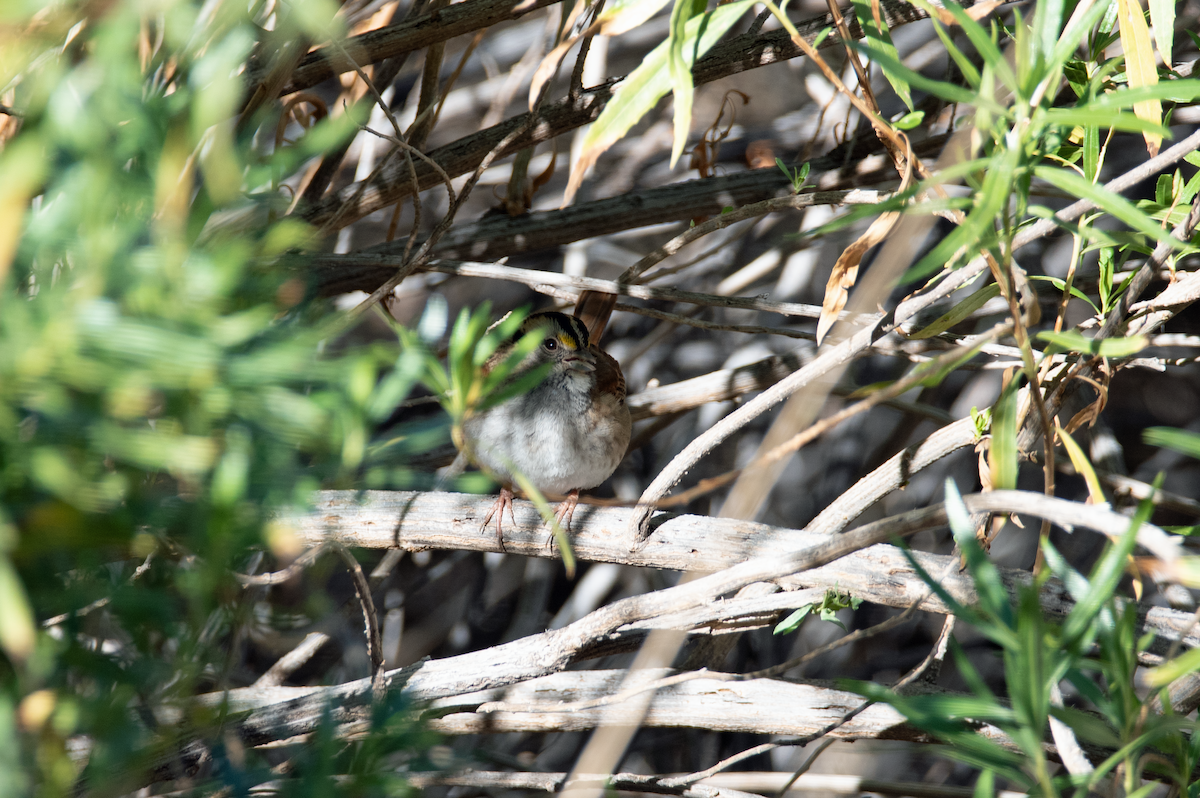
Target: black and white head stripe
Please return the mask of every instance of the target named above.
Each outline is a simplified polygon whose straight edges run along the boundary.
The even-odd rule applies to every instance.
[[[552,336],[569,349],[576,351],[587,348],[589,344],[589,337],[587,329],[579,318],[559,312],[544,312],[531,315],[523,322],[514,337],[514,341],[518,340],[529,332],[538,329],[544,330],[548,336]]]

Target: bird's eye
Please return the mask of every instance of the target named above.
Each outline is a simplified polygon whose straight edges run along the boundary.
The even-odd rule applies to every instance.
[[[548,351],[553,351],[557,349],[558,343],[556,339],[548,337],[543,341],[544,348]]]

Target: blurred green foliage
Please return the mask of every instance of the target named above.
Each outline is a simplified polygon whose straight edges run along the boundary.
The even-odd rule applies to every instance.
[[[279,507],[303,502],[317,485],[346,485],[362,464],[371,426],[390,413],[407,389],[379,376],[397,360],[396,348],[378,346],[321,354],[342,323],[321,304],[306,300],[307,285],[281,265],[281,254],[301,251],[313,232],[292,220],[269,222],[290,200],[277,187],[308,158],[336,141],[347,121],[325,120],[285,147],[256,132],[275,129],[270,111],[241,120],[245,63],[268,67],[290,41],[338,36],[330,0],[272,4],[160,0],[45,4],[33,0],[0,4],[0,97],[20,115],[6,117],[0,169],[0,794],[72,794],[79,784],[98,794],[130,792],[171,770],[183,746],[199,730],[216,728],[220,713],[190,710],[182,698],[230,685],[229,639],[248,612],[233,573],[263,548],[284,560],[298,553],[297,541],[271,519]],[[228,756],[213,750],[212,778],[234,787],[252,759]],[[183,722],[163,723],[160,710],[169,704],[185,708]],[[229,212],[259,222],[219,226],[212,220]]]

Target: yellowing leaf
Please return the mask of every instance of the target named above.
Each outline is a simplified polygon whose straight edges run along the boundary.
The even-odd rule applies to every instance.
[[[1128,84],[1130,88],[1157,85],[1158,79],[1153,46],[1143,10],[1138,0],[1117,0],[1120,37],[1125,55]],[[1162,103],[1156,99],[1135,103],[1134,112],[1137,117],[1155,124],[1162,124]],[[1150,157],[1157,156],[1163,137],[1156,133],[1143,132]]]
[[[1102,505],[1106,500],[1097,473],[1080,446],[1055,419],[1056,429],[1072,463],[1078,473],[1084,477],[1089,493],[1089,502],[1095,505]]]
[[[601,26],[601,34],[611,36],[617,36],[639,26],[647,21],[665,5],[668,0],[616,0],[616,2],[606,4],[597,21]]]
[[[0,555],[0,648],[11,660],[22,662],[33,652],[36,636],[36,625],[33,613],[20,578],[6,555]]]

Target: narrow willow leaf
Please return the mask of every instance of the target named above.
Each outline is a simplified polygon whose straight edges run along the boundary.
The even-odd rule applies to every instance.
[[[894,60],[899,61],[898,52],[891,39],[886,23],[881,19],[877,26],[871,0],[852,0],[854,10],[869,46],[874,50],[888,54]],[[887,66],[880,64],[885,77],[892,86],[897,95],[905,104],[909,110],[913,111],[913,105],[910,88],[904,77]]]
[[[1191,78],[1187,79],[1169,80],[1149,85],[1110,92],[1099,96],[1088,104],[1087,108],[1100,109],[1126,109],[1141,101],[1156,100],[1168,100],[1182,103],[1191,102],[1200,96],[1200,80]]]
[[[1016,74],[1012,70],[1007,58],[1000,49],[997,43],[987,29],[969,15],[961,6],[953,2],[946,2],[942,6],[961,27],[988,67],[992,69],[1004,85],[1012,91],[1017,91],[1019,87]],[[916,4],[924,8],[933,15],[938,14],[929,3],[919,0]]]
[[[1004,148],[989,159],[989,167],[985,173],[983,184],[975,196],[977,204],[964,221],[915,265],[905,276],[906,280],[917,279],[948,264],[965,248],[974,249],[989,246],[995,234],[995,221],[1010,194],[1010,189],[1021,154],[1018,148]]]
[[[1085,129],[1083,149],[1084,173],[1087,180],[1092,183],[1096,182],[1099,171],[1100,128],[1096,126],[1090,126]]]
[[[1164,427],[1153,427],[1145,430],[1143,436],[1144,441],[1149,444],[1167,448],[1200,459],[1200,435],[1186,430]]]
[[[1118,8],[1118,18],[1121,40],[1125,55],[1128,83],[1131,88],[1154,85],[1158,82],[1153,46],[1142,8],[1138,0],[1116,0]],[[1162,106],[1159,100],[1147,100],[1135,104],[1134,113],[1139,117],[1157,124],[1162,124]],[[1161,134],[1143,133],[1150,157],[1157,156],[1162,140]]]
[[[558,545],[568,580],[574,578],[576,563],[576,559],[567,533],[562,527],[555,516],[555,512],[545,497],[527,477],[514,467],[512,471],[514,481],[533,503],[546,524],[551,528],[553,536]]]
[[[1088,580],[1090,588],[1087,594],[1079,599],[1062,626],[1063,641],[1069,646],[1087,635],[1089,626],[1110,600],[1124,574],[1127,564],[1135,546],[1139,528],[1149,520],[1154,508],[1154,500],[1152,495],[1140,501],[1125,533],[1113,545],[1109,546],[1093,568]],[[1155,493],[1160,488],[1162,479],[1161,474],[1154,482]]]
[[[46,155],[41,144],[24,137],[7,144],[0,160],[0,171],[6,176],[5,185],[0,186],[0,286],[5,286],[5,279],[21,238],[22,229],[29,200],[39,190],[46,166]]]
[[[1113,358],[1127,357],[1144,349],[1149,343],[1145,336],[1132,336],[1125,338],[1091,339],[1075,331],[1057,332],[1045,331],[1038,334],[1037,338],[1058,346],[1066,350]]]
[[[621,84],[585,137],[579,157],[573,165],[563,202],[564,207],[572,201],[587,171],[608,148],[628,132],[672,87],[668,63],[670,42],[663,42],[648,54],[642,62]],[[739,0],[687,21],[682,42],[685,64],[690,70],[695,59],[704,55],[745,12],[753,4],[753,0]]]
[[[883,51],[854,42],[849,42],[848,46],[897,76],[911,86],[935,95],[950,102],[976,106],[984,106],[996,113],[1003,113],[1004,109],[994,102],[969,89],[947,82],[929,78],[907,67],[896,58]]]
[[[1037,281],[1048,282],[1061,292],[1067,287],[1065,281],[1059,278],[1044,276],[1029,276],[1030,281]],[[1099,308],[1092,302],[1088,296],[1073,285],[1070,288],[1070,293],[1073,297],[1081,300],[1087,302],[1098,315],[1100,314]]]
[[[1038,48],[1033,66],[1044,68],[1054,52],[1059,39],[1059,32],[1061,28],[1064,5],[1063,0],[1043,0],[1035,4],[1032,22],[1032,29]]]
[[[673,126],[674,130],[670,167],[674,168],[685,147],[690,130],[694,92],[694,87],[689,64],[685,58],[684,50],[687,39],[686,25],[691,19],[704,11],[704,0],[676,0],[671,14],[668,44],[668,64],[673,94],[674,110]]]
[[[1173,33],[1175,18],[1175,0],[1149,0],[1149,8],[1154,37],[1158,50],[1164,64],[1169,67],[1172,63]]]
[[[778,635],[789,634],[799,628],[803,621],[816,605],[809,604],[794,611],[786,618],[778,623],[771,634]]]
[[[1079,127],[1112,128],[1123,131],[1157,135],[1160,140],[1171,135],[1169,129],[1160,124],[1134,114],[1116,112],[1112,109],[1092,108],[1075,108],[1047,109],[1044,113],[1048,122],[1066,128]]]
[[[976,537],[976,528],[952,478],[946,478],[944,487],[946,512],[953,536],[961,551],[976,587],[979,610],[984,614],[974,619],[966,618],[984,634],[1005,648],[1013,648],[1020,643],[1013,631],[1013,609],[1010,603],[1010,596],[998,569],[989,559]],[[976,691],[991,695],[981,681]],[[971,683],[968,674],[964,672],[963,676]]]
[[[1172,236],[1151,218],[1123,197],[1103,187],[1086,180],[1073,171],[1045,166],[1039,166],[1034,168],[1035,176],[1048,182],[1060,189],[1082,199],[1087,199],[1136,230],[1143,233],[1160,242],[1166,242],[1177,248],[1182,248],[1186,244]]]
[[[1090,582],[1066,560],[1048,540],[1043,540],[1041,544],[1046,562],[1052,573],[1061,580],[1071,597],[1077,601],[1083,600],[1091,589]]]
[[[966,55],[954,44],[953,40],[943,27],[934,19],[933,23],[935,30],[947,53],[952,57],[967,83],[973,88],[978,89],[980,81],[980,74],[978,70]]]
[[[1015,376],[1005,388],[993,407],[991,418],[991,441],[988,453],[988,458],[991,482],[993,490],[1004,490],[1015,489],[1017,481],[1018,463],[1017,422],[1017,390],[1022,380]]]
[[[1079,18],[1073,20],[1059,38],[1047,67],[1054,68],[1060,65],[1065,65],[1073,56],[1083,38],[1089,34],[1104,15],[1111,9],[1115,11],[1115,6],[1111,0],[1102,0],[1096,2]]]
[[[962,352],[948,362],[941,362],[936,360],[923,364],[919,368],[924,371],[931,372],[921,380],[920,385],[927,388],[936,387],[950,374],[974,358],[982,348],[983,344],[979,342],[975,346],[962,348]]]
[[[942,333],[961,322],[981,307],[988,301],[1000,294],[999,287],[996,283],[991,283],[972,294],[934,322],[918,332],[909,336],[913,339],[924,339],[933,337]]]

